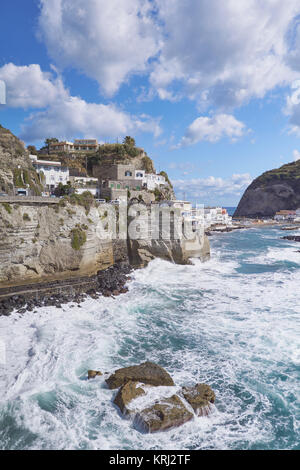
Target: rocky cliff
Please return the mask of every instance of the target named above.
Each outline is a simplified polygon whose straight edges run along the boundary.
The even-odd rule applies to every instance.
[[[91,194],[87,193],[80,196],[75,194],[60,200],[47,200],[43,198],[0,198],[0,288],[58,280],[63,280],[93,275],[113,265],[130,264],[136,267],[146,266],[149,261],[157,257],[181,264],[189,263],[190,256],[205,259],[209,256],[209,242],[203,234],[192,244],[185,240],[150,240],[126,240],[111,238],[104,238],[99,235],[99,226],[107,215],[111,206],[107,206],[107,211],[92,198]],[[31,164],[28,154],[23,145],[10,131],[0,126],[0,191],[13,195],[15,187],[29,185],[37,194],[39,189],[39,181],[36,173]],[[141,152],[133,157],[136,165],[144,159],[146,155]]]
[[[0,280],[1,286],[11,284],[15,285],[26,282],[41,280],[47,280],[95,274],[99,270],[109,267],[116,261],[114,256],[112,241],[100,240],[97,235],[97,227],[100,217],[96,207],[92,207],[88,214],[84,206],[67,204],[52,205],[31,203],[13,204],[0,204]]]
[[[22,142],[9,131],[0,125],[0,191],[9,194],[14,194],[15,188],[21,188],[30,187],[32,194],[40,194],[42,187],[38,176],[31,163],[28,152],[25,148]]]
[[[267,172],[266,172],[252,182],[245,192],[233,217],[247,217],[251,218],[264,217],[273,217],[277,211],[284,210],[293,210],[300,207],[300,160]]]

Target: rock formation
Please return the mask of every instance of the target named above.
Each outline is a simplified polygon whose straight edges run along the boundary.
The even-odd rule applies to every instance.
[[[146,362],[140,365],[123,368],[118,370],[105,381],[110,389],[115,389],[125,384],[129,381],[141,382],[145,384],[149,384],[155,386],[173,386],[174,383],[170,375],[161,367],[151,362]]]
[[[209,256],[209,242],[205,235],[198,235],[193,243],[185,239],[171,240],[166,239],[152,240],[151,233],[148,240],[131,240],[103,237],[99,236],[99,225],[103,220],[103,209],[92,199],[84,199],[76,194],[61,200],[33,200],[29,198],[9,199],[0,198],[0,288],[24,285],[73,279],[84,276],[92,276],[114,265],[129,264],[137,268],[146,266],[148,262],[158,257],[178,264],[189,264],[191,256],[206,260]],[[9,131],[0,126],[0,191],[12,196],[16,187],[30,187],[33,193],[38,194],[41,188],[39,177],[32,166],[29,155],[22,142]],[[140,149],[132,149],[138,151],[131,158],[136,166],[145,168],[149,171],[154,171],[152,160]],[[96,285],[102,282],[99,274]],[[104,284],[100,290],[105,290]]]
[[[132,401],[140,396],[145,395],[145,392],[138,382],[129,381],[122,385],[119,390],[114,400],[114,404],[116,404],[124,415],[131,414],[133,413],[129,406]]]
[[[193,409],[197,416],[201,416],[208,415],[210,411],[210,404],[215,402],[215,394],[209,386],[205,384],[197,384],[196,386],[190,387],[183,387],[182,392],[183,396]]]
[[[88,378],[89,380],[92,379],[96,378],[97,376],[101,376],[103,375],[102,372],[98,371],[90,370],[88,372]]]
[[[194,418],[193,415],[185,406],[182,401],[177,395],[173,395],[172,397],[164,399],[150,407],[137,413],[134,422],[135,427],[145,432],[152,433],[160,431],[165,431],[180,426]]]
[[[273,217],[277,211],[284,210],[293,210],[300,207],[300,159],[298,161],[285,165],[277,169],[269,171],[254,180],[245,192],[233,217],[243,217],[256,218]]]
[[[0,125],[0,192],[14,195],[14,189],[20,187],[24,187],[28,184],[31,190],[35,194],[40,194],[42,188],[37,174],[33,167],[29,157],[29,153],[25,148],[22,142],[9,131]]]
[[[120,388],[115,396],[113,402],[120,410],[124,417],[130,417],[135,428],[140,431],[150,433],[172,429],[182,425],[195,417],[208,416],[212,410],[212,405],[215,401],[215,394],[211,388],[205,384],[200,384],[190,387],[184,387],[179,390],[175,385],[173,380],[165,369],[156,364],[148,362],[138,365],[119,369],[105,380],[110,389]]]

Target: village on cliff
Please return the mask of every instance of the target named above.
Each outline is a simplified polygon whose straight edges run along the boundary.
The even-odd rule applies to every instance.
[[[201,226],[208,230],[213,228],[217,231],[235,229],[232,218],[224,207],[205,207],[201,205],[194,207],[190,201],[176,200],[172,185],[166,173],[163,171],[158,174],[154,169],[152,160],[148,157],[144,150],[136,147],[134,138],[127,136],[121,144],[99,144],[97,139],[77,139],[72,142],[59,140],[55,138],[45,140],[45,146],[38,150],[33,146],[29,145],[27,149],[33,167],[36,171],[42,188],[39,196],[21,176],[14,184],[14,197],[31,198],[37,197],[50,198],[61,198],[66,195],[75,194],[80,195],[88,191],[98,203],[109,203],[115,205],[132,202],[142,202],[148,205],[158,205],[162,207],[168,207],[180,210],[182,217],[191,222],[194,228]],[[10,196],[4,192],[0,192],[1,201],[5,201]]]

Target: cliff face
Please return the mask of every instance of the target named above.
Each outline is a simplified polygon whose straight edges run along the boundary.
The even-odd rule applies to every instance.
[[[62,200],[58,204],[54,201],[48,202],[42,198],[34,201],[29,198],[15,199],[16,203],[10,203],[0,198],[0,287],[13,286],[92,275],[115,264],[131,264],[136,267],[143,267],[151,260],[158,257],[180,264],[189,263],[189,257],[198,257],[204,260],[209,256],[209,243],[205,236],[201,236],[192,244],[183,240],[168,241],[160,240],[135,241],[112,239],[104,239],[99,236],[99,222],[103,222],[103,208],[97,207],[93,199],[74,195]],[[38,194],[41,186],[37,175],[31,164],[28,153],[21,142],[9,131],[0,126],[0,191],[13,195],[16,187],[30,187],[33,193]],[[133,156],[134,164],[138,167],[148,166],[147,171],[153,171],[153,162],[143,153]]]
[[[29,186],[33,194],[39,194],[42,188],[38,177],[31,163],[28,152],[25,148],[22,142],[9,131],[0,125],[0,192],[4,192],[8,194],[14,194],[14,189],[20,187],[25,187]]]
[[[272,170],[265,173],[253,181],[244,194],[233,217],[247,217],[251,218],[262,217],[273,217],[277,211],[284,210],[293,210],[300,207],[300,160],[283,166],[278,169]]]
[[[84,207],[67,204],[65,207],[31,204],[18,205],[0,204],[0,279],[1,285],[18,284],[31,281],[55,279],[94,274],[99,270],[109,267],[118,259],[114,255],[112,242],[107,240],[100,240],[97,235],[97,225],[100,219],[97,208],[92,208],[87,216]]]
[[[64,202],[52,206],[34,203],[8,204],[0,202],[0,283],[1,287],[21,285],[27,283],[43,282],[61,279],[93,275],[115,264],[129,264],[137,268],[146,266],[152,259],[161,258],[179,264],[190,264],[190,258],[198,258],[203,261],[209,258],[210,249],[208,238],[204,235],[199,235],[193,243],[185,239],[179,240],[124,240],[99,238],[98,225],[103,216],[98,207],[91,207],[88,213],[85,207]]]
[[[209,241],[206,235],[201,236],[197,236],[194,241],[182,240],[129,240],[129,256],[130,262],[133,267],[145,267],[153,259],[158,258],[178,264],[191,264],[190,258],[197,258],[204,262],[210,258],[210,246]]]

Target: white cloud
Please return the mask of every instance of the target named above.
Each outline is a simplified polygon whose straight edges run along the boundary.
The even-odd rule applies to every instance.
[[[226,114],[219,114],[213,117],[200,117],[193,121],[186,131],[186,132],[180,143],[174,148],[189,146],[197,143],[201,141],[216,142],[222,138],[227,137],[234,141],[235,140],[241,137],[247,132],[245,124],[237,120],[234,116]]]
[[[42,108],[49,105],[54,101],[67,98],[68,93],[59,77],[53,77],[52,73],[43,72],[38,64],[33,64],[26,66],[17,66],[12,63],[10,63],[0,67],[0,78],[6,83],[7,105],[11,107],[18,107],[27,108],[31,107],[36,108]]]
[[[291,87],[291,94],[287,97],[286,104],[284,110],[285,114],[289,116],[289,130],[288,128],[290,134],[294,134],[300,137],[300,80],[296,80]]]
[[[224,3],[217,0],[197,0],[157,0],[160,18],[164,25],[165,38],[159,60],[151,76],[151,83],[158,91],[159,95],[163,98],[162,91],[170,91],[175,80],[180,80],[184,88],[185,94],[198,101],[201,105],[212,104],[225,109],[245,103],[253,97],[261,98],[270,90],[279,85],[286,85],[296,76],[287,60],[290,44],[287,40],[287,35],[296,15],[300,13],[300,5],[298,0],[266,0],[262,2],[258,0],[228,0]]]
[[[6,83],[7,91],[7,105],[11,107],[31,108],[40,109],[34,112],[27,118],[22,126],[21,138],[28,142],[42,140],[47,136],[54,136],[60,138],[71,138],[75,136],[106,138],[114,138],[123,136],[128,133],[149,132],[156,136],[160,135],[160,118],[156,118],[146,115],[135,116],[125,112],[113,104],[89,103],[79,97],[71,96],[60,78],[42,71],[39,65],[19,66],[8,64],[0,68],[0,78]]]
[[[246,188],[248,187],[252,180],[251,175],[247,173],[245,174],[234,174],[228,178],[224,178],[211,176],[207,178],[200,178],[176,180],[172,181],[176,194],[182,197],[185,193],[186,198],[194,201],[197,200],[199,204],[224,200],[228,199],[235,200],[239,199]]]
[[[238,0],[228,0],[224,2],[217,0],[116,0],[41,0],[40,33],[48,48],[49,53],[61,67],[71,66],[96,79],[106,94],[111,95],[135,73],[149,73],[151,86],[161,99],[174,101],[186,96],[197,101],[200,107],[215,105],[220,109],[228,109],[242,104],[254,97],[261,98],[269,91],[276,87],[290,84],[300,69],[300,29],[297,17],[300,13],[299,0]],[[143,91],[140,99],[153,97],[153,90]]]
[[[135,117],[120,110],[114,105],[106,105],[102,104],[88,103],[80,98],[69,96],[68,99],[56,101],[50,107],[43,111],[31,114],[22,127],[21,138],[26,141],[37,141],[42,139],[46,136],[53,136],[65,139],[70,139],[76,136],[82,136],[87,138],[96,137],[107,137],[114,138],[123,136],[129,133],[135,134],[140,131],[145,132],[150,132],[157,136],[160,133],[159,120],[144,116],[142,117]]]
[[[41,13],[39,22],[41,35],[47,46],[50,54],[61,67],[69,66],[77,68],[89,76],[97,80],[106,94],[111,95],[117,91],[120,86],[133,73],[146,72],[148,65],[148,61],[151,57],[155,56],[159,49],[159,40],[158,31],[154,21],[152,11],[153,3],[149,0],[41,0]]]
[[[294,161],[296,161],[300,160],[300,153],[299,151],[295,149],[293,152]]]

